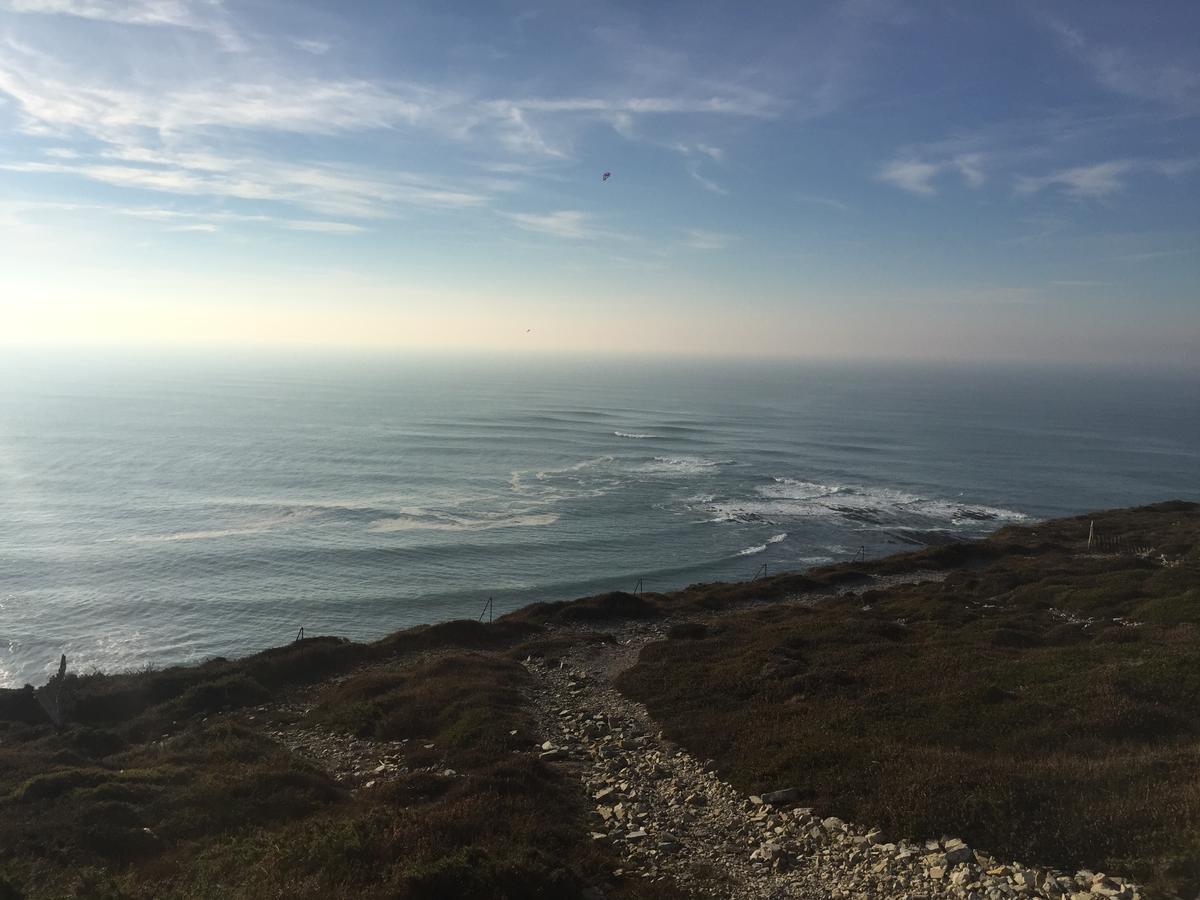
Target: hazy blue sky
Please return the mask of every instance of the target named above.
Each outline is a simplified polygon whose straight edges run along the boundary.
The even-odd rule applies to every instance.
[[[283,2],[279,0],[0,0],[0,341],[15,343],[261,342],[509,349],[1138,362],[1200,365],[1200,4],[1103,2],[574,3]]]

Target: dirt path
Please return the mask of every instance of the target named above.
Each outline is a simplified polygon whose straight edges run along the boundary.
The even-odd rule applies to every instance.
[[[1086,871],[1070,876],[1052,870],[998,862],[952,838],[918,843],[892,839],[876,829],[860,828],[796,805],[787,785],[778,785],[779,794],[747,797],[722,780],[706,765],[666,739],[643,705],[625,697],[613,687],[614,677],[634,663],[647,642],[663,639],[669,623],[623,625],[616,643],[580,644],[569,650],[558,665],[530,659],[524,663],[535,679],[531,699],[545,739],[540,754],[578,778],[593,803],[592,838],[612,845],[623,860],[619,875],[670,881],[701,896],[746,900],[750,898],[888,898],[894,900],[949,897],[994,900],[1012,897],[1038,897],[1092,900],[1109,897],[1131,900],[1139,896],[1133,886]],[[820,602],[820,598],[801,597],[779,602],[802,604]]]
[[[846,898],[912,900],[948,897],[987,900],[1016,897],[1138,900],[1137,890],[1121,881],[1083,871],[1071,877],[1053,870],[1000,863],[952,838],[917,843],[891,839],[878,830],[856,827],[796,804],[787,784],[762,797],[745,796],[718,777],[709,766],[666,739],[643,705],[624,696],[612,686],[616,676],[636,663],[642,646],[664,638],[671,624],[736,614],[758,606],[810,606],[829,600],[830,594],[807,594],[779,600],[755,601],[718,611],[675,616],[653,623],[596,623],[596,633],[616,634],[616,642],[575,643],[557,665],[530,658],[524,664],[533,677],[530,700],[542,737],[536,752],[580,781],[594,805],[591,837],[612,845],[623,862],[615,875],[671,882],[700,896],[732,900]],[[421,769],[456,776],[442,764],[410,769],[405,760],[416,744],[357,739],[303,722],[323,684],[306,687],[279,702],[243,712],[237,717],[318,765],[353,790],[367,790],[382,782]],[[451,650],[415,652],[341,675],[332,682],[436,656]],[[941,572],[880,579],[872,586],[881,588],[916,580],[940,580]],[[419,744],[423,751],[436,751],[432,744]]]

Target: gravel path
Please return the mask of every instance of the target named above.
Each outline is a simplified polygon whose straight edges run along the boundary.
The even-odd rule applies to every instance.
[[[539,754],[578,778],[594,805],[591,838],[613,845],[624,862],[614,875],[672,882],[699,895],[740,900],[752,898],[968,898],[986,900],[1016,897],[1134,900],[1140,896],[1135,885],[1086,870],[1071,876],[1045,868],[1001,863],[953,838],[918,843],[890,838],[877,829],[856,827],[796,805],[788,786],[762,797],[743,795],[712,772],[710,761],[699,761],[665,738],[643,705],[624,696],[612,686],[615,676],[635,663],[643,645],[664,638],[668,626],[684,619],[676,618],[666,623],[621,625],[615,643],[576,644],[556,666],[531,658],[524,663],[535,679],[531,698],[544,738]],[[823,598],[807,596],[776,602],[808,605]]]
[[[627,698],[612,686],[617,675],[634,664],[646,643],[664,639],[671,624],[731,615],[760,606],[810,606],[829,600],[830,594],[805,594],[777,600],[753,601],[718,611],[672,616],[656,623],[596,623],[595,633],[616,634],[616,641],[577,642],[556,665],[532,658],[523,663],[534,679],[529,698],[544,740],[533,751],[579,780],[594,804],[591,838],[614,846],[623,862],[613,875],[671,882],[700,896],[736,900],[851,898],[1000,900],[1016,897],[1140,900],[1136,886],[1103,874],[1081,871],[1072,876],[1050,869],[1001,863],[951,837],[919,843],[891,839],[877,829],[863,829],[796,805],[788,786],[761,797],[743,795],[716,775],[709,761],[700,761],[666,739],[643,705]],[[278,702],[236,716],[327,771],[353,790],[364,790],[415,770],[457,776],[443,764],[410,769],[405,758],[416,747],[435,752],[434,745],[359,739],[302,723],[322,685],[312,685]],[[942,573],[923,573],[919,576],[877,578],[872,588],[943,578]],[[333,682],[395,665],[400,660],[388,660],[342,675]],[[405,663],[431,658],[446,651],[406,653]]]

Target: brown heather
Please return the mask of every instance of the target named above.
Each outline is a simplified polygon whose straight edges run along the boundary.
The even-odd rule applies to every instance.
[[[588,839],[587,801],[576,782],[532,752],[538,741],[527,700],[528,672],[516,661],[531,655],[551,660],[579,641],[610,640],[623,619],[664,619],[669,639],[648,646],[618,683],[647,706],[668,734],[747,792],[794,785],[806,806],[917,838],[956,834],[994,854],[1069,868],[1085,865],[1136,877],[1159,896],[1196,892],[1200,874],[1200,506],[1179,502],[1094,515],[1106,552],[1086,552],[1088,516],[1002,530],[987,540],[739,584],[699,585],[669,594],[613,594],[567,603],[533,605],[489,625],[457,621],[399,632],[370,645],[316,637],[239,660],[118,675],[67,676],[64,728],[53,727],[30,690],[0,692],[0,898],[398,897],[403,898],[570,898],[599,883],[610,897],[671,897],[663,887],[612,878],[612,852]],[[362,740],[409,741],[409,772],[357,791],[269,736],[284,724]],[[945,577],[925,584],[872,587],[878,577],[926,571]],[[769,603],[804,594],[812,603]]]

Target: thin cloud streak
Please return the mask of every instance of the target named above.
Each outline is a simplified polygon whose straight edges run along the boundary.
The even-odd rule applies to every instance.
[[[878,173],[878,179],[908,192],[926,196],[931,196],[937,192],[931,182],[941,170],[941,165],[915,160],[895,160],[885,165]]]
[[[687,232],[687,236],[684,242],[685,246],[695,250],[701,250],[716,251],[725,249],[738,239],[735,235],[698,229],[692,229]]]
[[[1059,37],[1063,45],[1073,56],[1090,69],[1097,82],[1108,90],[1133,99],[1152,102],[1180,110],[1194,112],[1200,109],[1200,66],[1195,59],[1152,59],[1146,54],[1138,54],[1125,48],[1090,41],[1081,29],[1056,20],[1049,20],[1050,27]]]
[[[194,2],[187,0],[2,0],[0,9],[16,13],[48,15],[60,15],[120,24],[157,27],[174,27],[207,33],[213,37],[227,50],[236,51],[246,50],[247,44],[230,24],[223,4],[217,0]]]
[[[597,234],[590,225],[590,216],[585,212],[574,210],[562,210],[544,214],[526,213],[503,213],[505,217],[524,230],[574,240],[592,237]]]
[[[690,161],[685,165],[685,169],[690,177],[698,183],[706,190],[712,193],[720,195],[724,195],[728,194],[728,190],[705,176],[700,172],[699,163],[696,161]]]
[[[842,201],[833,198],[811,195],[799,195],[796,199],[803,203],[820,206],[838,211],[842,213],[850,213],[855,211],[854,207]]]
[[[1018,194],[1031,195],[1053,186],[1061,187],[1069,196],[1078,199],[1102,199],[1122,189],[1124,185],[1121,177],[1133,168],[1133,163],[1127,160],[1118,160],[1093,165],[1068,168],[1039,177],[1018,176],[1015,189]]]
[[[966,186],[975,189],[981,187],[987,179],[982,168],[986,156],[978,152],[959,154],[949,158],[935,161],[916,158],[904,158],[896,159],[884,165],[876,175],[879,180],[909,192],[925,196],[931,196],[937,193],[933,180],[946,171],[956,171]]]
[[[428,181],[377,180],[369,175],[358,176],[332,167],[280,165],[267,160],[227,160],[221,170],[187,168],[183,166],[152,168],[129,165],[82,163],[22,163],[0,164],[0,170],[30,173],[73,175],[112,186],[196,197],[221,197],[242,200],[277,201],[323,213],[369,219],[386,217],[402,206],[444,209],[461,209],[484,206],[488,200],[484,194],[442,186]]]
[[[1197,168],[1197,159],[1153,160],[1122,159],[1063,169],[1041,176],[1020,175],[1016,178],[1015,189],[1018,194],[1025,195],[1036,194],[1048,188],[1058,187],[1075,200],[1093,199],[1102,200],[1126,188],[1126,177],[1136,172],[1142,172],[1170,178],[1180,178]]]

